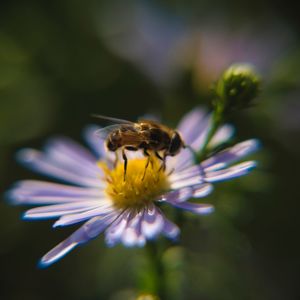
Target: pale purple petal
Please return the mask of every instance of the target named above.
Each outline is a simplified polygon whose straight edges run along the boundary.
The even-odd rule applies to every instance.
[[[208,196],[213,190],[213,185],[207,183],[198,186],[194,186],[193,189],[193,197],[196,198],[200,198]]]
[[[165,217],[166,216],[162,216],[164,217],[164,225],[162,229],[162,233],[167,237],[171,239],[175,239],[179,236],[180,232],[180,230],[177,225],[176,225]]]
[[[41,259],[40,264],[41,267],[46,267],[52,264],[61,258],[73,249],[80,244],[85,243],[94,238],[102,232],[108,225],[112,223],[117,216],[112,217],[111,215],[106,217],[96,217],[91,219],[83,225],[76,231],[70,236],[51,250]]]
[[[84,176],[77,169],[77,172],[72,171],[67,169],[60,164],[49,160],[48,156],[36,150],[32,149],[23,149],[18,153],[18,157],[21,162],[26,166],[33,170],[48,176],[51,176],[55,178],[75,184],[82,186],[94,187],[98,187],[102,185],[101,178],[101,174],[99,170],[99,178],[95,177],[94,178],[90,177]]]
[[[211,115],[206,114],[205,111],[199,108],[196,108],[190,112],[183,118],[178,127],[178,131],[181,132],[184,142],[198,152],[201,151],[210,128],[212,121]],[[193,155],[189,149],[184,149],[176,156],[168,159],[168,171],[175,169],[179,171],[192,165],[194,161]],[[220,144],[225,142],[231,138],[234,132],[233,126],[228,125],[224,125],[218,130],[212,139],[209,145],[214,147]]]
[[[76,143],[69,139],[65,138],[56,138],[50,140],[45,147],[45,154],[50,162],[54,164],[59,165],[68,170],[79,173],[83,176],[90,177],[98,177],[100,171],[97,165],[97,158],[91,154],[88,150]]]
[[[98,205],[97,207],[89,209],[89,210],[71,214],[64,215],[59,218],[53,225],[53,227],[66,226],[72,225],[77,223],[85,221],[94,217],[99,216],[107,215],[113,213],[115,213],[115,210],[111,203],[106,203],[104,204]]]
[[[75,213],[82,212],[93,209],[99,206],[99,201],[94,201],[88,200],[90,201],[86,201],[69,203],[50,205],[34,208],[27,210],[23,216],[24,219],[33,219],[54,218],[59,217],[67,214],[71,214]]]
[[[175,170],[176,172],[181,171],[193,165],[194,161],[194,157],[190,149],[186,148],[185,149],[181,149],[181,150],[178,155],[171,157],[172,156],[168,156],[166,162],[167,172],[171,172]]]
[[[7,192],[7,196],[13,204],[51,204],[69,202],[81,201],[84,199],[95,200],[103,197],[104,193],[103,189],[99,188],[93,188],[79,187],[61,184],[54,183],[35,180],[25,180],[17,182],[11,190]]]
[[[194,129],[195,132],[198,131],[198,133],[195,137],[190,143],[189,145],[197,152],[201,151],[207,136],[212,123],[211,116],[212,115],[208,115],[205,119],[205,122],[202,123],[201,126]]]
[[[179,132],[180,132],[185,143],[189,145],[199,136],[199,133],[202,133],[204,128],[205,128],[208,121],[206,113],[204,110],[198,107],[186,114],[180,122],[177,128]]]
[[[187,168],[183,170],[178,172],[174,172],[173,174],[169,175],[169,181],[172,183],[180,182],[187,179],[191,178],[196,177],[203,181],[203,180],[205,176],[204,168],[200,165],[192,165],[192,166]]]
[[[162,195],[159,197],[160,201],[173,202],[182,202],[186,201],[192,197],[193,195],[194,189],[191,187],[186,187],[177,190],[171,191],[167,193]]]
[[[121,240],[123,244],[127,247],[139,246],[140,247],[144,246],[145,242],[146,242],[145,238],[141,233],[141,222],[143,218],[144,211],[140,211],[140,212],[135,213],[135,215],[131,217],[122,235]]]
[[[203,204],[186,202],[176,203],[178,202],[173,202],[172,205],[178,208],[179,208],[192,212],[196,214],[208,214],[213,212],[214,211],[214,207],[212,205],[208,204]]]
[[[227,141],[231,138],[234,133],[234,129],[231,125],[225,124],[217,130],[217,131],[211,140],[208,146],[209,148],[215,147]],[[209,116],[209,120],[205,125],[202,132],[199,132],[199,134],[197,137],[190,145],[194,150],[198,152],[202,150],[209,131],[209,129],[212,125],[212,121],[211,116]]]
[[[205,185],[202,191],[199,186],[197,190],[191,187],[190,188],[180,189],[182,190],[170,192],[165,195],[165,201],[172,205],[172,206],[193,212],[197,214],[205,214],[209,213],[213,211],[213,206],[209,204],[205,204],[191,203],[186,200],[191,199],[189,198],[196,196],[199,191],[199,195],[203,196],[205,193],[207,194],[211,192],[211,188],[210,185]],[[203,195],[200,194],[203,193]]]
[[[217,131],[211,140],[208,147],[213,148],[226,142],[231,139],[235,132],[234,127],[228,124],[225,124],[217,130]]]
[[[108,246],[110,247],[114,246],[118,243],[120,242],[123,233],[127,225],[129,220],[130,220],[131,214],[130,210],[128,210],[120,214],[120,215],[116,221],[109,226],[105,233],[105,240]]]
[[[233,178],[245,175],[256,166],[256,162],[252,161],[247,161],[226,169],[208,172],[206,174],[205,180],[208,182],[215,182],[232,179]]]
[[[165,194],[160,197],[160,200],[172,203],[174,202],[179,203],[184,202],[190,199],[191,198],[200,198],[204,197],[208,195],[212,192],[213,188],[212,184],[206,183],[204,184],[203,184],[192,186],[182,188],[177,190],[171,191]]]
[[[201,166],[207,170],[217,170],[225,167],[239,160],[245,156],[250,154],[255,151],[259,148],[259,144],[258,140],[252,139],[237,144],[214,155],[201,163]]]
[[[198,185],[204,182],[204,178],[200,175],[196,175],[198,176],[191,176],[187,178],[184,179],[171,182],[171,188],[175,190],[180,189],[191,186]]]
[[[164,219],[162,215],[157,208],[153,205],[152,205],[145,210],[141,224],[141,230],[143,235],[148,239],[152,239],[156,237],[161,231],[164,224]]]

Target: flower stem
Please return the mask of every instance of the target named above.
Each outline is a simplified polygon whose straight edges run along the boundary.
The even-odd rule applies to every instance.
[[[222,108],[219,107],[219,110],[217,106],[217,108],[218,109],[214,110],[212,118],[212,123],[209,130],[205,140],[203,146],[201,150],[196,156],[196,163],[201,163],[205,158],[207,154],[207,150],[208,146],[219,127],[222,122]]]
[[[166,272],[164,264],[162,260],[162,256],[164,252],[159,245],[158,241],[155,242],[149,241],[146,246],[146,250],[148,255],[150,266],[152,268],[152,272],[153,276],[152,277],[153,291],[159,298],[161,300],[167,299],[166,282]]]

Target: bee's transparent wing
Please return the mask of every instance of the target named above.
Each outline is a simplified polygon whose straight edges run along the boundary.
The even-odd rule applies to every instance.
[[[130,121],[125,120],[111,117],[106,116],[97,114],[93,114],[92,116],[97,118],[100,119],[114,123],[118,123],[116,124],[110,125],[102,128],[96,131],[95,130],[95,135],[100,138],[102,139],[106,139],[109,134],[115,130],[119,129],[122,127],[130,125],[130,126],[134,125],[134,123]]]
[[[106,139],[109,134],[114,131],[120,128],[124,124],[116,124],[108,126],[107,126],[99,129],[94,132],[95,136],[96,136],[101,139]]]

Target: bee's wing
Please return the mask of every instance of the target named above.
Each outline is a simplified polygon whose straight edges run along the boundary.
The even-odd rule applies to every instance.
[[[127,120],[126,120],[110,117],[96,114],[92,114],[92,116],[97,118],[109,121],[115,123],[123,125],[125,124],[129,125],[133,125],[135,123]]]
[[[97,130],[96,130],[94,134],[101,139],[106,139],[109,134],[114,131],[120,128],[121,126],[122,128],[122,124],[116,124],[112,125],[101,128]]]

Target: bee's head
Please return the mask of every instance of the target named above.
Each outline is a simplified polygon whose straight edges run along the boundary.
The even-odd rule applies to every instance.
[[[176,131],[174,131],[174,133],[172,135],[169,147],[168,152],[167,154],[171,156],[176,156],[174,155],[178,154],[182,147],[184,147],[184,144],[178,132]]]
[[[106,143],[106,145],[109,151],[113,151],[113,152],[117,150],[118,148],[118,144],[114,143],[113,143],[109,138]]]
[[[106,145],[109,151],[115,151],[122,146],[122,139],[120,133],[119,135],[119,131],[114,131],[116,132],[112,132],[108,137],[106,141]]]

